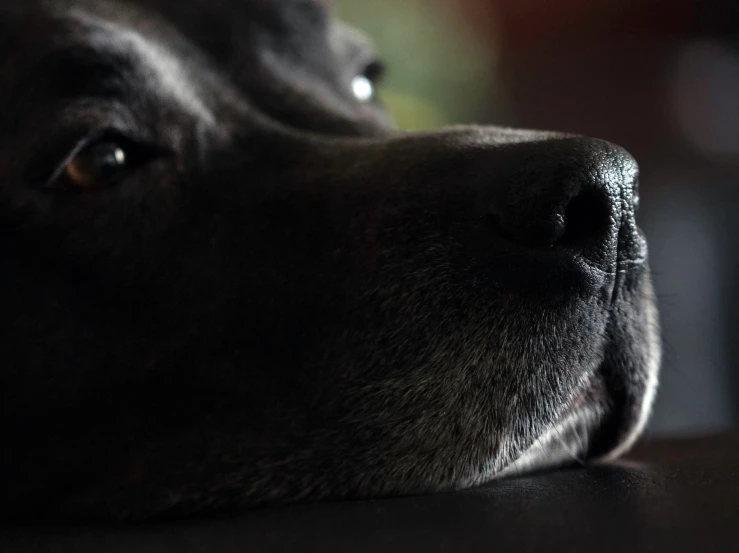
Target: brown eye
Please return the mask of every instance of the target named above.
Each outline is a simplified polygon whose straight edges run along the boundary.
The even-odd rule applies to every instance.
[[[120,145],[114,142],[101,142],[90,145],[79,152],[64,168],[64,174],[71,185],[83,189],[93,189],[107,185],[116,177],[120,175],[128,168],[128,156],[125,149]]]

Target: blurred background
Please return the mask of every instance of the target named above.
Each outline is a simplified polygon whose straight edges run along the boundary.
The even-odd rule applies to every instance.
[[[639,222],[648,236],[664,331],[665,355],[660,392],[650,430],[656,434],[689,434],[722,430],[739,422],[739,1],[725,0],[336,0],[341,17],[371,35],[390,70],[380,92],[402,129],[427,129],[453,123],[475,122],[567,131],[608,139],[628,148],[640,162],[642,202]]]

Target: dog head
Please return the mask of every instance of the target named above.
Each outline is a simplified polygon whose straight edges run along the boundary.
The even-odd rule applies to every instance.
[[[378,62],[367,40],[331,19],[328,7],[316,0],[46,0],[9,0],[0,9],[0,225],[2,316],[0,352],[5,438],[2,475],[7,513],[146,518],[301,499],[364,498],[466,487],[509,472],[619,454],[642,430],[654,394],[660,347],[645,241],[635,225],[637,166],[625,151],[604,141],[557,134],[482,127],[457,128],[419,135],[397,132],[371,93]]]

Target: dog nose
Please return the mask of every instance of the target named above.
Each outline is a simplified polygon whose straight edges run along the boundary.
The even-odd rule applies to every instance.
[[[566,138],[518,144],[510,147],[498,175],[500,179],[489,199],[488,214],[497,230],[506,239],[531,249],[564,250],[580,254],[591,261],[600,264],[612,261],[614,255],[635,260],[643,256],[643,244],[635,222],[635,212],[638,205],[638,167],[631,155],[622,148],[601,140],[581,138]]]

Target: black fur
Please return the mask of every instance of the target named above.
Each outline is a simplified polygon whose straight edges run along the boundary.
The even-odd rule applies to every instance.
[[[660,348],[644,241],[634,225],[636,165],[626,152],[600,140],[478,126],[410,136],[393,130],[381,106],[354,99],[350,84],[375,59],[365,40],[332,20],[324,5],[312,0],[47,0],[4,0],[0,13],[0,242],[2,256],[0,367],[3,411],[2,508],[5,517],[150,518],[286,501],[376,497],[466,487],[512,471],[619,453],[631,443],[643,425],[654,391]],[[50,180],[81,141],[102,133],[138,152],[135,168],[100,189],[79,191]]]

